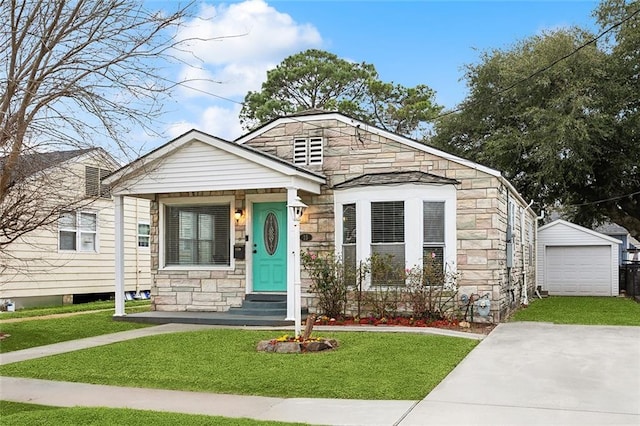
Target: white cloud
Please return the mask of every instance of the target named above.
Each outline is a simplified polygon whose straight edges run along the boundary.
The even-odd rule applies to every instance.
[[[266,79],[266,72],[294,53],[313,47],[321,48],[323,41],[317,29],[308,23],[297,23],[287,14],[279,12],[263,0],[248,0],[240,3],[210,5],[202,3],[197,17],[184,23],[178,34],[178,39],[184,40],[189,51],[176,53],[180,59],[193,66],[184,66],[176,72],[176,79],[188,82],[176,92],[178,104],[189,105],[182,108],[183,115],[195,110],[198,116],[182,117],[182,121],[171,125],[172,136],[177,136],[184,130],[194,127],[224,138],[234,139],[242,134],[238,118],[242,100],[249,91],[257,91]],[[187,123],[201,124],[195,126]]]
[[[281,13],[262,0],[251,0],[240,3],[201,6],[200,16],[186,23],[177,36],[181,40],[193,39],[187,42],[194,56],[201,59],[205,64],[222,65],[233,63],[250,63],[261,64],[310,46],[319,46],[322,40],[318,31],[311,24],[298,24],[287,14]]]
[[[205,132],[224,139],[231,140],[235,139],[243,133],[238,119],[238,115],[240,110],[240,106],[232,108],[225,108],[217,106],[212,106],[205,109],[202,114],[200,126],[198,128]]]

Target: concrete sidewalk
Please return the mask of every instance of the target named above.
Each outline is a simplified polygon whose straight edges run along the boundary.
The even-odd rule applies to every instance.
[[[27,379],[8,377],[2,377],[1,399],[13,401],[56,406],[97,406],[223,416],[236,418],[241,417],[288,422],[299,422],[322,425],[393,425],[415,406],[418,401],[376,401],[302,398],[280,398],[218,394],[109,386]]]
[[[500,325],[475,349],[423,401],[378,401],[240,396],[95,385],[3,377],[0,397],[4,400],[62,406],[96,406],[119,407],[295,422],[337,425],[525,425],[640,424],[640,375],[637,368],[640,357],[640,327],[569,326],[534,323],[511,323]],[[142,335],[181,331],[186,325],[165,325],[102,337],[100,341],[138,337]],[[31,356],[45,356],[54,352],[35,348]],[[1,363],[16,362],[8,359],[9,353],[0,357]],[[81,347],[89,347],[86,339],[81,339]],[[192,326],[196,329],[207,326]]]

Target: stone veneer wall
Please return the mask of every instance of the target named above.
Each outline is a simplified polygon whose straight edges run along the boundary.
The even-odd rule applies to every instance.
[[[241,208],[246,211],[245,194],[284,192],[284,190],[256,190],[254,191],[232,191],[200,192],[161,194],[151,203],[151,269],[153,285],[151,289],[152,303],[152,310],[161,311],[226,311],[233,306],[240,306],[245,297],[246,277],[246,260],[232,260],[233,269],[219,270],[160,270],[159,263],[158,232],[159,228],[159,200],[181,197],[225,196],[234,195],[236,205],[231,207],[233,212],[237,208]],[[238,243],[244,243],[246,214],[235,226],[234,241]]]
[[[292,162],[293,137],[306,137],[319,136],[324,138],[323,164],[308,168],[322,173],[328,178],[328,186],[323,186],[321,195],[301,194],[303,202],[310,206],[301,224],[301,232],[312,234],[312,242],[302,242],[302,250],[310,248],[316,251],[332,251],[334,247],[334,212],[331,186],[363,174],[396,171],[419,170],[460,181],[457,193],[457,269],[461,274],[458,282],[462,293],[491,294],[493,322],[501,320],[515,305],[509,300],[513,286],[507,279],[506,256],[507,190],[498,178],[473,168],[432,155],[335,120],[290,123],[273,128],[246,144]],[[533,288],[535,278],[535,260],[526,266],[529,293]],[[522,276],[523,269],[517,266],[510,271],[511,283]],[[303,294],[308,306],[314,306],[313,295],[307,292]],[[522,257],[518,252],[514,265],[519,265]],[[534,221],[532,215],[528,212],[527,223]],[[308,280],[303,280],[303,287],[308,289]],[[521,227],[518,219],[515,227]]]

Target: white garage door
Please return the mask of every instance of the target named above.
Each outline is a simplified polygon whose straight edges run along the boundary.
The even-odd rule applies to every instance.
[[[547,246],[545,256],[546,273],[545,279],[547,289],[551,295],[578,295],[611,296],[611,246]]]

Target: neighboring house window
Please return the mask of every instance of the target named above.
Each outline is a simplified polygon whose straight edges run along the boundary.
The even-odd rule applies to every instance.
[[[392,201],[390,202],[371,202],[371,251],[372,255],[390,256],[391,262],[394,267],[404,270],[405,266],[404,213],[404,201]],[[392,284],[385,282],[374,282],[378,280],[374,277],[372,284],[377,285]]]
[[[294,164],[305,165],[309,165],[322,164],[323,152],[323,139],[320,137],[311,137],[309,138],[298,138],[294,139],[293,160]]]
[[[356,205],[354,203],[343,205],[343,213],[342,218],[343,220],[342,259],[345,266],[345,272],[353,274],[355,272],[357,263],[356,260],[356,244],[357,240],[356,227]]]
[[[97,214],[90,212],[63,212],[59,218],[59,250],[72,251],[93,252],[97,251]]]
[[[166,206],[165,235],[165,265],[202,265],[206,266],[223,265],[230,266],[230,203],[221,205],[173,206]]]
[[[150,225],[147,223],[138,223],[138,247],[145,248],[150,247]]]
[[[104,177],[111,173],[109,170],[96,167],[89,166],[85,166],[85,190],[86,196],[91,197],[95,197],[110,198],[111,196],[108,186],[102,184],[101,181]]]
[[[445,202],[439,202],[425,201],[423,205],[423,255],[425,265],[430,258],[443,268],[444,264],[445,232]]]

